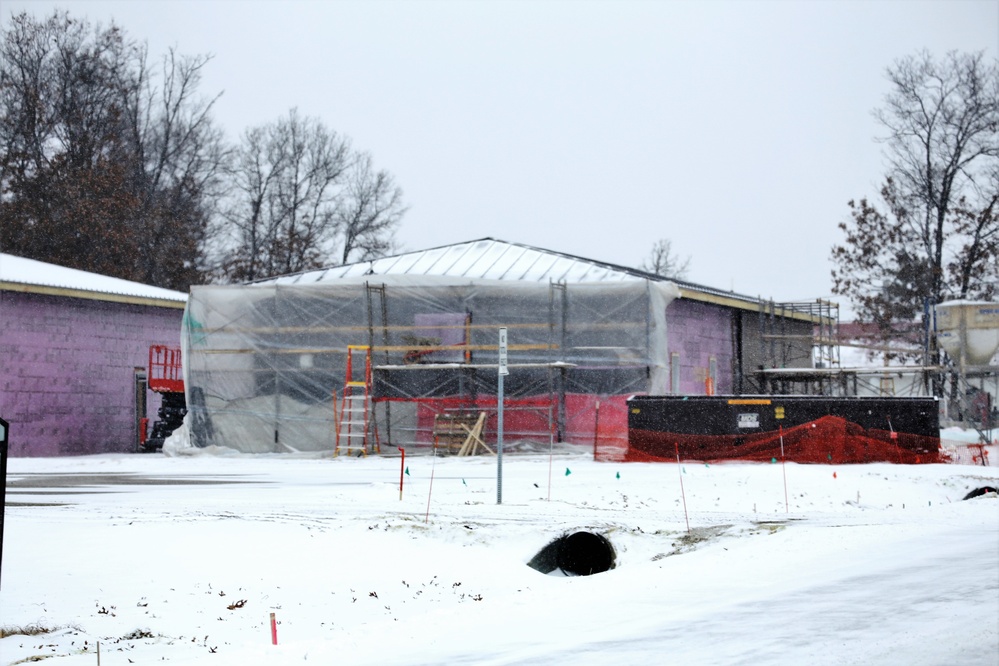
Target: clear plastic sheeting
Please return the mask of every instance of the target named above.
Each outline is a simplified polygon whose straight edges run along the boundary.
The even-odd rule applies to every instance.
[[[193,287],[184,321],[183,348],[192,442],[198,446],[222,446],[250,453],[339,451],[350,410],[345,391],[363,411],[364,453],[376,452],[386,447],[429,448],[434,444],[434,415],[446,412],[485,413],[483,440],[495,441],[499,328],[507,327],[509,375],[504,378],[504,442],[511,444],[590,443],[608,428],[626,430],[625,412],[612,407],[629,395],[667,391],[665,307],[678,295],[673,284],[643,280],[595,283],[533,283],[392,274],[300,284],[274,283],[240,286]],[[597,422],[596,401],[605,403],[604,415],[621,413],[610,422]]]

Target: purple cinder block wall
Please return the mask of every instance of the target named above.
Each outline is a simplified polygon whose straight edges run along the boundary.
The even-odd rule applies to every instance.
[[[179,345],[183,309],[4,291],[0,295],[0,415],[10,423],[9,448],[10,456],[54,456],[136,451],[136,421],[135,368],[146,369],[150,344]],[[148,391],[146,415],[153,421],[160,403],[158,394]]]
[[[677,298],[666,309],[668,354],[678,353],[680,360],[680,395],[704,395],[706,379],[711,357],[716,358],[717,370],[715,394],[730,394],[733,390],[733,329],[732,318],[736,312],[728,308],[687,299]]]

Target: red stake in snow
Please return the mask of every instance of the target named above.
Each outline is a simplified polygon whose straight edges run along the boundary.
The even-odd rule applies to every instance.
[[[678,474],[680,478],[681,496],[682,496],[685,516],[686,525],[688,534],[690,533],[689,521],[683,486],[681,466],[677,442],[675,442],[677,465],[678,463]]]
[[[272,643],[273,645],[277,645],[277,638],[276,617],[274,612],[270,612],[270,623]]]
[[[595,403],[595,423],[594,430],[593,453],[593,459],[596,460],[597,458],[598,444],[599,422],[599,412],[600,402],[598,399]]]
[[[552,406],[550,403],[548,408],[549,432],[549,439],[550,443],[549,452],[548,489],[547,501],[550,501],[552,482],[553,449],[553,444],[555,436],[555,423],[552,417]]]
[[[788,496],[786,478],[786,464],[782,430],[782,426],[779,426],[780,443],[781,449],[782,470],[784,486],[785,504],[786,513],[789,513],[788,502]]]
[[[434,475],[436,460],[436,441],[433,448],[433,456],[432,469],[428,493],[428,498],[426,514],[425,519],[425,525],[429,520],[429,514],[432,492],[432,488],[434,479]]]
[[[399,486],[400,502],[403,497],[403,489],[404,477],[405,463],[404,465],[405,457],[405,451],[403,447],[397,447],[401,453],[400,474],[400,488]]]

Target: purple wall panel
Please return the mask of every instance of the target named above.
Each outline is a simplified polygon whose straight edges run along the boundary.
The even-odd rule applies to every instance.
[[[705,377],[706,379],[711,356],[717,361],[717,380],[715,388],[715,394],[724,394],[733,392],[733,366],[732,309],[682,298],[677,298],[666,309],[668,354],[680,353],[680,393],[687,395],[705,395]]]
[[[135,368],[146,368],[150,344],[179,344],[183,310],[3,291],[0,296],[0,413],[10,424],[10,456],[52,456],[135,451],[135,393]],[[148,391],[146,416],[155,418],[160,396]]]

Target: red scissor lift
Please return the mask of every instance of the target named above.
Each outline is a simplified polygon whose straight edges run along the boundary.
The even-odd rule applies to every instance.
[[[145,437],[146,432],[145,423],[140,430],[139,450],[150,451],[160,450],[166,438],[177,428],[181,426],[187,411],[182,370],[180,348],[163,345],[152,345],[149,350],[148,375],[148,388],[162,395],[162,400],[157,419],[153,424],[149,436]]]

